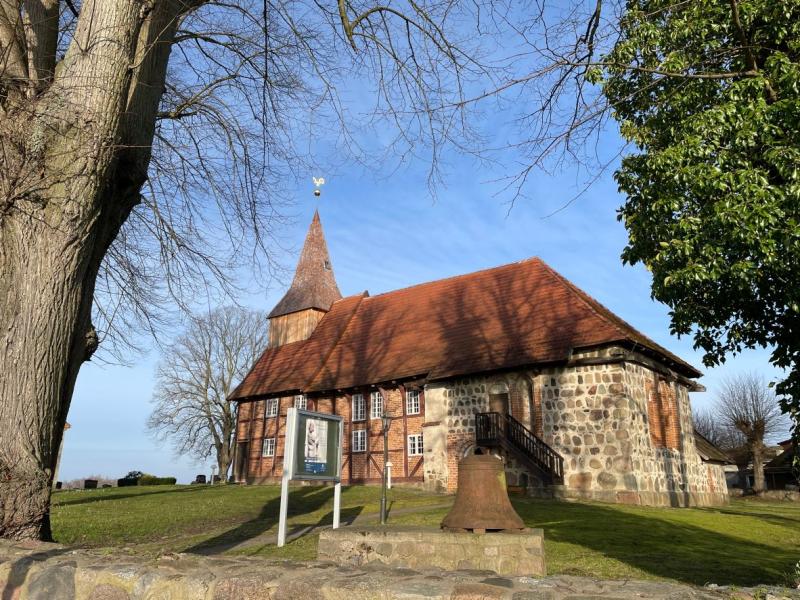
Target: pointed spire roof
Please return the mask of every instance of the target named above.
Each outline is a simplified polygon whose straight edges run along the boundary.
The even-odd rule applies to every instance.
[[[276,317],[303,310],[313,308],[328,311],[333,303],[342,297],[335,279],[326,242],[318,212],[316,209],[313,218],[308,230],[292,283],[288,291],[269,314],[270,318]]]

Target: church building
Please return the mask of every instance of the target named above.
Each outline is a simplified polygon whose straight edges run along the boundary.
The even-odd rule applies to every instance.
[[[365,292],[342,298],[334,274],[319,215],[315,213],[289,290],[270,313],[269,346],[229,398],[238,405],[233,479],[248,483],[276,482],[281,478],[286,413],[291,406],[340,415],[344,417],[343,484],[379,483],[384,469],[381,416],[391,417],[388,440],[393,482],[417,484],[430,491],[453,492],[457,486],[459,460],[479,447],[504,457],[508,483],[536,496],[571,497],[635,504],[675,506],[713,505],[728,502],[723,467],[699,450],[688,393],[705,389],[695,381],[702,373],[631,326],[537,258],[371,296]]]

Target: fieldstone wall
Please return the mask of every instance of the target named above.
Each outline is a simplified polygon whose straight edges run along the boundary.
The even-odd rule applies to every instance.
[[[499,388],[508,391],[511,414],[527,425],[531,424],[532,410],[530,379],[528,373],[520,372],[493,376],[473,376],[428,384],[425,388],[427,422],[423,429],[423,438],[425,447],[424,482],[425,489],[438,492],[455,492],[457,487],[458,463],[475,445],[475,413],[490,411],[489,396],[493,389]],[[501,452],[505,461],[507,481],[512,486],[534,486],[538,483],[531,478],[529,472],[512,457]]]
[[[635,468],[631,431],[640,415],[633,411],[624,392],[622,363],[613,363],[577,367],[544,369],[534,380],[542,391],[543,438],[564,457],[564,487],[568,495],[617,501],[616,492],[635,488]]]
[[[326,530],[320,534],[318,549],[318,559],[332,561],[345,566],[359,566],[376,562],[397,567],[421,569],[433,567],[449,570],[470,569],[491,570],[501,575],[534,577],[545,575],[545,567],[542,529],[534,529],[526,533],[455,533],[420,527],[372,527],[359,529],[346,528]]]
[[[713,505],[726,503],[729,499],[722,466],[703,463],[695,448],[688,387],[674,378],[670,381],[638,361],[620,360],[624,349],[610,347],[574,355],[574,361],[589,359],[593,364],[525,370],[493,376],[460,378],[426,386],[427,409],[445,415],[425,429],[425,485],[427,489],[453,492],[457,487],[457,463],[474,445],[475,428],[474,413],[489,411],[489,394],[493,388],[503,387],[509,392],[511,414],[540,436],[564,457],[565,485],[547,488],[511,456],[505,455],[508,485],[524,486],[531,495],[549,495],[636,504],[671,506]],[[653,399],[659,401],[654,412]]]
[[[40,544],[30,547],[13,546],[0,540],[0,597],[4,600],[391,600],[532,600],[536,599],[559,600],[630,600],[646,598],[654,600],[710,600],[767,598],[800,600],[800,591],[774,587],[753,589],[703,588],[653,581],[605,581],[579,577],[560,576],[538,579],[527,577],[502,577],[490,571],[393,568],[378,564],[358,568],[341,566],[330,562],[298,562],[236,557],[213,558],[184,554],[163,556],[153,561],[125,555],[112,550],[90,551],[74,550],[53,544]]]
[[[675,506],[699,506],[723,504],[729,501],[722,466],[704,463],[697,452],[694,439],[691,407],[687,387],[676,380],[670,381],[641,364],[625,363],[625,391],[634,409],[648,416],[647,406],[653,394],[669,397],[675,408],[679,431],[676,447],[660,446],[654,443],[651,428],[657,426],[650,417],[645,420],[642,427],[634,428],[636,446],[634,450],[639,461],[634,463],[638,479],[638,494],[644,504]]]

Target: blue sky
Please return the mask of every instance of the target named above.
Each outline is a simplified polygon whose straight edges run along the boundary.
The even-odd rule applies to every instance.
[[[327,179],[321,199],[313,197],[311,180],[299,187],[293,208],[294,224],[285,230],[283,240],[290,249],[277,257],[291,271],[314,209],[319,207],[339,285],[345,295],[367,290],[374,294],[404,286],[538,256],[647,335],[693,364],[702,367],[699,353],[692,350],[691,340],[669,336],[667,308],[649,299],[649,273],[641,267],[624,267],[618,257],[626,239],[624,228],[616,221],[615,210],[622,202],[610,173],[597,182],[584,196],[560,212],[544,218],[576,193],[577,174],[569,168],[557,176],[539,175],[529,190],[530,199],[518,201],[510,211],[505,201],[492,195],[496,188],[485,182],[495,176],[466,159],[455,160],[435,201],[427,192],[424,165],[415,164],[388,177],[385,172],[343,167],[336,173],[323,173]],[[158,353],[154,350],[130,367],[85,365],[79,376],[68,420],[73,427],[66,435],[59,479],[66,480],[97,474],[118,477],[133,469],[178,477],[179,482],[188,482],[199,472],[209,472],[211,461],[201,464],[175,457],[169,447],[156,444],[145,431]],[[722,368],[704,369],[703,383],[709,392],[692,395],[695,407],[710,402],[725,375],[751,369],[775,376],[765,351],[753,351],[728,361]],[[243,280],[242,285],[253,291],[240,300],[249,307],[269,310],[283,294],[290,275],[282,282],[274,281],[267,293],[257,291],[261,282]]]
[[[447,151],[441,156],[445,177],[433,200],[427,186],[428,164],[423,150],[401,168],[393,164],[372,164],[369,170],[346,160],[335,119],[323,110],[309,107],[307,114],[291,114],[304,129],[293,138],[301,150],[307,146],[319,164],[335,165],[304,174],[285,213],[295,218],[283,231],[274,257],[288,270],[283,281],[264,282],[242,274],[240,285],[246,291],[237,301],[251,308],[270,310],[284,293],[314,209],[319,208],[339,286],[345,296],[367,290],[372,294],[537,256],[657,342],[701,368],[701,355],[693,350],[691,340],[670,337],[667,308],[650,300],[650,276],[643,267],[623,267],[619,256],[626,240],[625,229],[616,219],[616,210],[623,202],[611,175],[614,165],[575,202],[563,207],[584,186],[586,174],[576,165],[565,164],[557,174],[533,173],[525,189],[526,197],[511,207],[495,182],[525,163],[519,150],[498,151],[485,163]],[[66,481],[91,475],[121,476],[135,469],[188,482],[199,472],[209,473],[211,460],[202,464],[174,456],[169,446],[156,444],[145,432],[159,351],[152,350],[128,368],[89,363],[80,371],[68,419],[72,427],[66,434],[59,479]],[[513,88],[501,104],[483,105],[476,125],[487,146],[501,148],[515,144],[526,132],[516,119],[524,110],[525,94]],[[725,375],[750,370],[775,378],[766,351],[753,351],[731,359],[722,367],[704,370],[707,393],[693,395],[695,407],[709,403]],[[345,72],[339,86],[349,116],[369,110],[375,97],[372,83]],[[381,121],[351,131],[366,155],[380,155],[395,133]],[[501,37],[491,52],[516,56],[523,68],[530,68],[524,46],[515,46],[515,38]],[[601,162],[618,152],[621,142],[612,123],[596,147]],[[314,198],[311,175],[326,177],[321,199]],[[207,309],[210,301],[197,297],[197,304]],[[486,89],[481,82],[471,92]]]

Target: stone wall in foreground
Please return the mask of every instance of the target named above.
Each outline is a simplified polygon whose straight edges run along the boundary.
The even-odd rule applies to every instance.
[[[535,579],[527,577],[501,577],[489,571],[462,570],[456,571],[396,569],[384,567],[349,568],[322,562],[296,562],[234,557],[211,558],[193,555],[168,555],[155,560],[137,558],[107,550],[94,552],[74,550],[53,544],[41,544],[26,548],[12,546],[0,540],[0,599],[5,600],[272,600],[532,600],[536,599],[559,600],[631,600],[652,599],[722,600],[732,598],[734,591],[721,587],[713,589],[650,581],[602,581],[588,578],[564,576]],[[755,597],[800,600],[800,592],[781,588],[737,589],[734,596],[743,600]]]
[[[542,529],[533,529],[523,533],[488,533],[480,534],[443,531],[426,527],[390,527],[381,527],[332,529],[321,532],[318,547],[318,558],[347,566],[361,566],[365,564],[376,563],[417,569],[435,567],[447,570],[468,569],[492,570],[502,575],[523,576],[545,576],[545,562]]]

